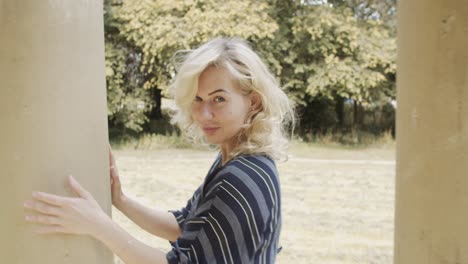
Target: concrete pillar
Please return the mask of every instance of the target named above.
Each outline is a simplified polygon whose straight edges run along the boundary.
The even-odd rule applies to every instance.
[[[397,166],[394,264],[438,264],[446,263],[457,264],[468,263],[468,26],[468,0],[414,0],[412,1],[398,1],[398,73],[397,90],[398,94],[397,127]]]
[[[28,0],[0,0],[0,213],[0,263],[17,264],[70,264],[74,263],[99,264],[113,263],[113,256],[104,246],[89,237],[60,235],[38,236],[33,233],[33,225],[24,222],[23,201],[31,197],[32,190],[39,190],[67,196],[74,195],[65,184],[66,175],[72,174],[92,193],[107,213],[111,213],[107,144],[108,140],[106,110],[103,16],[102,0],[50,0],[46,1]]]

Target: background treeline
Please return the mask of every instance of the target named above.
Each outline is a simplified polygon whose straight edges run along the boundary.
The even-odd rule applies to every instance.
[[[396,0],[225,0],[177,0],[173,1],[159,0],[105,0],[106,75],[108,94],[109,127],[112,136],[135,136],[151,133],[168,134],[179,133],[169,123],[168,110],[161,107],[163,98],[168,97],[167,87],[175,73],[172,57],[176,51],[194,48],[217,36],[234,36],[246,39],[269,65],[290,97],[297,105],[299,120],[296,134],[304,140],[311,140],[328,135],[334,140],[344,143],[360,144],[366,136],[393,135],[395,110],[391,103],[395,98],[396,52]]]

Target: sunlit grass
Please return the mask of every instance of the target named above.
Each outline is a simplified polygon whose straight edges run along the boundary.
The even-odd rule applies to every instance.
[[[307,143],[294,141],[291,148],[291,159],[287,162],[277,164],[281,179],[283,223],[280,242],[283,247],[276,263],[371,264],[388,264],[392,262],[393,242],[395,165],[391,162],[394,155],[394,149],[378,146],[364,148],[338,147],[331,147],[317,143]],[[150,206],[156,206],[166,210],[181,208],[201,183],[217,153],[190,149],[169,149],[145,150],[122,149],[115,152],[124,192]],[[113,217],[116,222],[137,238],[151,246],[159,248],[166,252],[170,250],[169,243],[145,232],[129,220],[121,213],[114,209]]]
[[[340,134],[340,133],[320,135],[306,139],[303,139],[296,136],[291,141],[290,147],[293,152],[308,152],[311,150],[319,148],[320,149],[354,150],[365,149],[395,149],[395,141],[389,131],[378,136],[369,133],[359,132],[353,132],[348,134]],[[202,150],[208,148],[201,146],[195,146],[185,138],[175,133],[170,135],[152,134],[146,134],[136,137],[123,137],[119,139],[111,139],[112,146],[117,149],[128,150],[149,150],[174,149],[193,149]]]
[[[170,135],[150,134],[144,134],[138,137],[124,137],[117,139],[111,139],[112,148],[127,150],[153,150],[170,149],[174,148],[179,149],[186,149],[193,148],[192,144],[184,138],[180,136],[175,133]]]

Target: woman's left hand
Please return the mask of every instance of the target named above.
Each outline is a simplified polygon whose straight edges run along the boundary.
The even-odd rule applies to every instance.
[[[97,202],[88,191],[83,188],[71,175],[68,179],[69,184],[78,197],[64,197],[42,192],[33,192],[33,199],[25,202],[24,207],[32,210],[37,214],[31,215],[27,215],[25,219],[26,221],[39,224],[39,228],[35,232],[42,234],[60,233],[95,236],[100,229],[100,226],[110,219],[101,208]]]

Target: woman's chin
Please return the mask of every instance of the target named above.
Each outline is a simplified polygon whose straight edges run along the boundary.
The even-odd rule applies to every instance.
[[[220,144],[219,140],[217,140],[217,139],[213,137],[205,136],[206,142],[212,145],[216,145]]]

